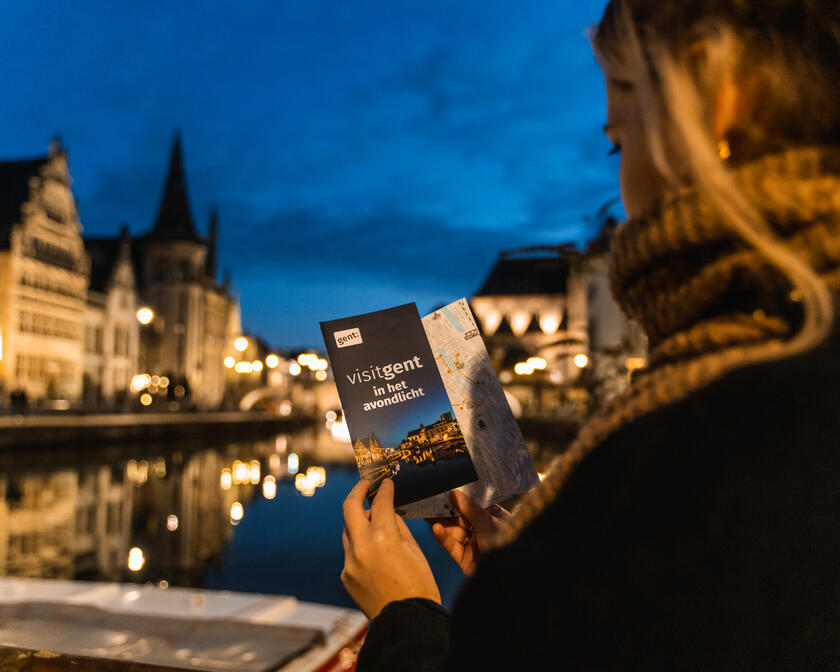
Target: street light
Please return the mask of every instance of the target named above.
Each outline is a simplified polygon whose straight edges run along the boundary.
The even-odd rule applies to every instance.
[[[234,345],[235,349],[239,352],[243,352],[247,349],[249,344],[248,339],[243,336],[235,338]]]
[[[128,567],[131,571],[138,572],[141,570],[145,562],[144,554],[141,549],[137,547],[132,547],[129,552],[127,562]]]
[[[266,366],[272,369],[277,367],[279,363],[279,357],[274,354],[269,354],[265,359]]]
[[[588,365],[589,361],[588,357],[582,353],[575,356],[573,361],[575,365],[579,368],[584,368]]]
[[[152,322],[155,316],[154,312],[151,308],[147,307],[140,307],[136,313],[136,317],[139,323],[143,325],[147,325]]]

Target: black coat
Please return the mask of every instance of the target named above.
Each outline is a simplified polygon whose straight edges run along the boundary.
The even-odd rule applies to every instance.
[[[837,337],[806,355],[736,370],[686,399],[633,421],[610,437],[581,463],[557,498],[513,544],[483,557],[475,575],[462,589],[451,617],[440,607],[422,599],[390,603],[372,623],[358,662],[358,671],[595,669],[628,670],[840,670],[840,343]]]

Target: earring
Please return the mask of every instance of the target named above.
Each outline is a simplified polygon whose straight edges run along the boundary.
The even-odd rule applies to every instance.
[[[731,150],[730,145],[728,141],[723,138],[718,144],[718,152],[720,159],[724,161],[728,160],[731,156]]]

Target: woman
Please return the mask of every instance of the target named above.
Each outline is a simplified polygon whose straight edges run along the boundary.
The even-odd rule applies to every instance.
[[[372,621],[358,670],[665,669],[840,669],[840,343],[835,318],[840,259],[840,3],[805,0],[697,0],[693,1],[611,0],[592,40],[607,79],[607,134],[621,151],[620,183],[628,221],[615,231],[610,274],[616,300],[648,332],[649,368],[635,379],[628,392],[591,420],[541,484],[524,498],[511,520],[501,522],[459,497],[456,503],[473,530],[435,525],[435,535],[472,576],[465,584],[451,617],[441,608],[433,575],[406,527],[393,512],[391,487],[382,486],[368,518],[361,506],[367,483],[361,482],[345,501],[345,586]]]

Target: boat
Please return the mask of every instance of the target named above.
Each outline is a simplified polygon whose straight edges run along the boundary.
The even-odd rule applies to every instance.
[[[142,584],[5,577],[0,577],[0,670],[63,670],[75,665],[84,670],[145,670],[162,672],[169,670],[241,670],[245,672],[352,672],[369,621],[358,610],[301,601],[290,596],[172,587],[162,584]]]

